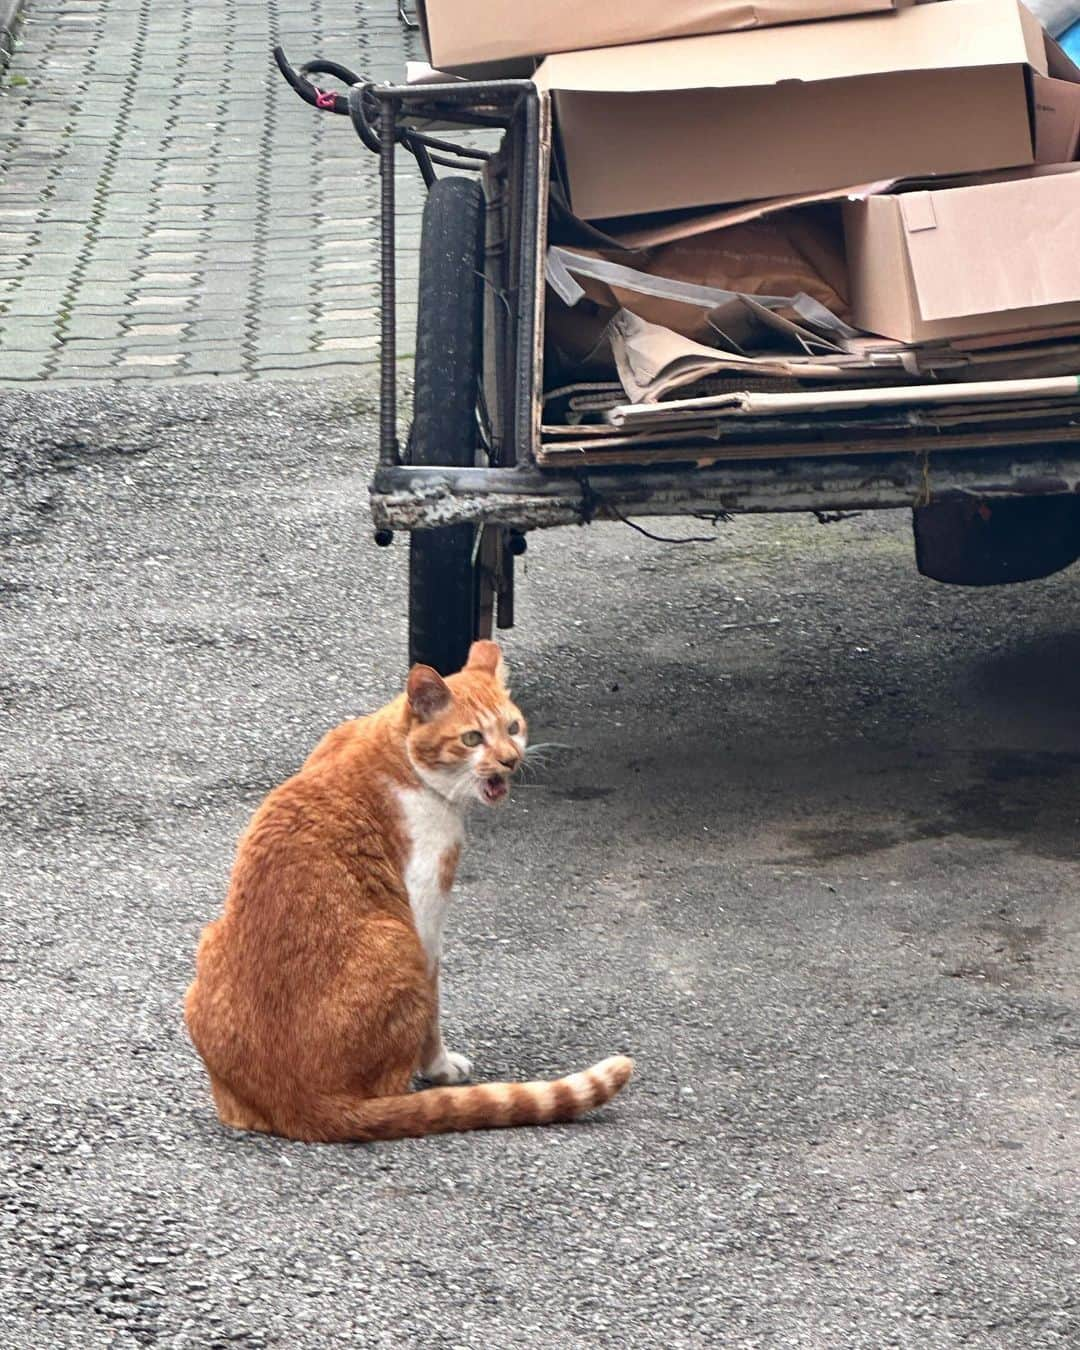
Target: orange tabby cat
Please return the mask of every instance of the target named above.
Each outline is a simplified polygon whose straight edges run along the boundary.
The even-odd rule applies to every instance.
[[[526,723],[508,695],[499,647],[484,640],[473,645],[465,670],[445,680],[427,666],[412,668],[404,695],[369,717],[346,723],[327,734],[295,776],[269,794],[241,839],[223,915],[204,930],[185,1007],[188,1030],[208,1069],[218,1114],[226,1125],[311,1141],[373,1140],[569,1120],[610,1099],[629,1080],[633,1061],[617,1056],[556,1082],[502,1083],[407,1092],[414,1072],[441,1085],[463,1083],[472,1071],[468,1060],[445,1049],[439,1027],[438,982],[443,915],[461,849],[465,806],[476,798],[491,806],[507,797],[509,778],[525,755]]]

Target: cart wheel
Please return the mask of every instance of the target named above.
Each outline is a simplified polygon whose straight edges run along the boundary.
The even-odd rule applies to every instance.
[[[485,201],[480,183],[464,177],[447,177],[432,185],[423,213],[415,375],[414,416],[409,442],[409,462],[415,465],[474,466],[479,443],[477,407],[482,370],[482,321]],[[409,597],[409,663],[423,662],[446,675],[464,666],[471,643],[478,635],[480,603],[478,529],[470,524],[412,532],[410,546]]]

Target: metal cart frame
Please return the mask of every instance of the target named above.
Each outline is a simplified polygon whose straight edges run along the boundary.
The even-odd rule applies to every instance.
[[[399,86],[367,84],[332,62],[311,62],[296,74],[278,51],[278,64],[300,94],[319,108],[348,113],[361,139],[379,158],[381,182],[381,321],[379,455],[369,494],[377,542],[388,545],[395,531],[421,532],[473,526],[488,592],[498,597],[499,627],[513,623],[513,557],[524,551],[526,531],[631,516],[784,512],[830,513],[907,507],[919,513],[932,505],[981,503],[1054,498],[1058,560],[1041,571],[1027,557],[1011,576],[990,567],[940,579],[982,584],[1046,574],[1080,556],[1080,412],[1059,405],[1017,410],[1014,420],[988,430],[975,411],[940,421],[930,409],[896,408],[739,420],[715,436],[669,450],[646,463],[551,466],[539,464],[544,358],[544,270],[552,157],[551,99],[526,80]],[[399,442],[396,177],[401,147],[413,153],[429,190],[436,181],[435,165],[483,170],[489,212],[495,215],[494,239],[485,256],[484,379],[478,409],[491,432],[476,466],[455,464],[461,455],[433,453],[417,464]],[[490,158],[431,135],[431,129],[447,127],[502,129],[501,148]],[[306,77],[313,72],[330,73],[350,84],[348,95],[320,92]],[[1040,529],[1038,513],[997,506],[1003,516],[1015,515],[1014,536]],[[475,636],[489,633],[495,606],[490,597],[479,605]]]
[[[508,81],[489,84],[371,88],[379,106],[382,231],[381,255],[381,401],[379,462],[371,487],[371,512],[379,529],[410,530],[468,522],[501,525],[524,531],[624,515],[668,515],[682,513],[864,510],[909,507],[952,493],[985,497],[1045,495],[1080,492],[1080,418],[1045,414],[992,443],[976,423],[943,433],[919,410],[760,420],[736,433],[752,448],[783,442],[789,449],[785,458],[727,461],[698,469],[693,445],[679,466],[590,468],[572,471],[539,468],[536,463],[543,337],[541,305],[546,185],[551,142],[549,108],[530,81]],[[495,466],[471,468],[416,467],[403,463],[397,437],[396,232],[394,178],[400,127],[424,119],[448,121],[457,116],[489,112],[493,105],[508,109],[508,127],[521,135],[521,168],[518,255],[507,298],[515,307],[511,387],[506,389],[509,435],[503,459]],[[878,438],[881,452],[853,455],[844,446]],[[791,456],[789,447],[805,442],[807,457]]]

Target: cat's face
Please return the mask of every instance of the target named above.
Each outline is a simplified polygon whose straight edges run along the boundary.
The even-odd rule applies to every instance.
[[[505,670],[499,648],[489,641],[474,642],[466,667],[444,681],[431,667],[417,666],[410,672],[407,691],[412,720],[407,745],[414,768],[425,783],[452,801],[465,802],[475,797],[487,805],[495,805],[507,798],[510,778],[524,758],[527,738],[526,720],[512,700],[505,682]]]

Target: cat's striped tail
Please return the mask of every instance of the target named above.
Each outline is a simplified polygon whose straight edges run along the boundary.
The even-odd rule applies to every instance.
[[[573,1120],[610,1100],[628,1082],[634,1067],[632,1059],[617,1055],[603,1060],[590,1068],[553,1081],[486,1084],[432,1088],[401,1096],[365,1099],[336,1097],[322,1100],[319,1123],[309,1122],[300,1136],[327,1142],[390,1140],[472,1130],[555,1123]]]

